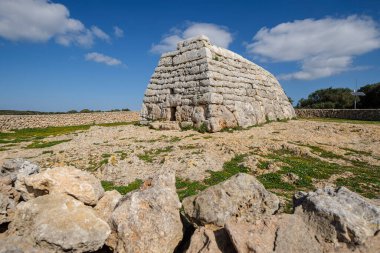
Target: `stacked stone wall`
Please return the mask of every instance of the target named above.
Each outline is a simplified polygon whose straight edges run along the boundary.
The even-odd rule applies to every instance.
[[[95,112],[93,113],[86,113],[64,114],[57,114],[35,115],[0,115],[0,132],[7,131],[12,129],[35,128],[39,128],[55,126],[89,125],[94,124],[111,123],[122,122],[139,121],[139,112],[101,112],[97,113]]]
[[[376,121],[380,121],[380,109],[295,109],[297,117],[302,118],[339,118],[344,119],[361,120]]]

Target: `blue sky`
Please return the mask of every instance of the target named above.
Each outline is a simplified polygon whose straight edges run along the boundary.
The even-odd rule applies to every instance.
[[[354,87],[357,79],[358,86],[380,81],[380,0],[360,1],[306,1],[216,1],[196,0],[188,1],[54,0],[0,0],[0,109],[55,111],[79,110],[84,108],[95,109],[128,108],[139,111],[145,89],[162,52],[170,50],[178,40],[200,33],[206,33],[214,43],[238,53],[264,67],[278,77],[286,93],[296,101],[317,89],[328,87]]]

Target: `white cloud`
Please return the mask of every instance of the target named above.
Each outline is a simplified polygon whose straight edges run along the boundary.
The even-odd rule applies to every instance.
[[[85,27],[82,22],[76,19],[70,18],[69,10],[62,4],[53,3],[47,0],[0,0],[0,37],[14,41],[21,41],[44,42],[54,38],[57,43],[67,46],[71,44],[76,44],[88,47],[92,45],[95,37],[103,39],[108,36],[103,31],[96,27],[90,30]]]
[[[88,61],[93,61],[99,63],[103,63],[110,66],[114,66],[122,64],[123,63],[119,60],[103,54],[95,52],[93,52],[85,55],[85,59]]]
[[[226,27],[214,24],[208,23],[189,23],[186,28],[187,29],[182,30],[176,29],[172,29],[170,34],[163,37],[159,44],[154,44],[151,49],[151,52],[156,53],[162,53],[174,50],[176,49],[176,46],[179,41],[200,35],[205,35],[210,38],[211,43],[221,47],[227,48],[233,40],[232,34],[228,30]]]
[[[285,62],[296,61],[301,63],[301,70],[293,73],[279,75],[279,78],[286,79],[295,79],[308,80],[331,76],[348,70],[353,69],[352,64],[354,57],[371,51],[380,47],[380,31],[378,25],[370,17],[357,16],[353,15],[346,18],[327,18],[316,20],[312,19],[298,20],[291,22],[280,24],[270,29],[263,27],[253,38],[253,42],[247,45],[248,52],[257,57],[268,59],[279,62]]]
[[[120,38],[124,36],[124,32],[120,27],[116,26],[113,27],[114,31],[114,35],[118,38]]]
[[[98,38],[108,42],[110,42],[110,36],[107,34],[102,30],[96,26],[92,26],[91,29],[92,32],[94,36],[98,37]]]

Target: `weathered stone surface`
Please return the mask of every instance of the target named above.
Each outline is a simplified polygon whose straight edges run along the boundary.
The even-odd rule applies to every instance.
[[[20,190],[22,193],[22,187],[18,182],[28,176],[32,174],[38,173],[40,169],[38,165],[21,158],[14,159],[5,161],[1,168],[0,175],[0,224],[6,223],[11,221],[16,206],[19,202],[21,197]],[[15,187],[12,186],[15,185]]]
[[[114,190],[110,191],[106,191],[103,196],[98,202],[94,209],[98,214],[98,216],[108,223],[110,224],[111,220],[110,220],[112,213],[116,207],[116,206],[122,197],[122,196],[118,191]]]
[[[208,229],[204,227],[200,227],[195,230],[193,235],[192,235],[189,247],[186,251],[188,253],[232,253],[236,252],[225,230],[221,229],[215,231]]]
[[[52,194],[41,196],[18,205],[14,218],[7,232],[8,237],[7,242],[17,241],[17,237],[25,238],[27,244],[21,248],[42,248],[41,252],[59,252],[70,251],[77,252],[94,251],[101,248],[110,233],[110,229],[107,223],[98,217],[92,209],[81,202],[65,194],[59,193],[52,193]]]
[[[13,182],[26,176],[27,176],[38,173],[40,169],[40,167],[36,164],[32,163],[22,158],[15,158],[17,159],[13,159],[5,161],[1,168],[0,177],[9,176]]]
[[[20,193],[19,193],[10,185],[0,185],[0,225],[4,223],[7,223],[11,221],[14,214],[15,209],[20,199]]]
[[[242,222],[228,221],[225,227],[230,237],[232,242],[238,253],[247,253],[251,252],[264,253],[269,253],[273,252],[280,253],[287,253],[291,252],[296,253],[301,253],[305,252],[312,253],[316,253],[323,252],[323,248],[314,237],[314,232],[307,227],[302,218],[296,215],[282,214],[280,215],[274,215],[252,223]]]
[[[42,253],[40,252],[49,253],[53,253],[58,252],[55,250],[46,248],[42,249],[39,246],[35,245],[32,239],[28,237],[22,236],[13,235],[9,236],[1,235],[0,233],[0,253]]]
[[[141,111],[141,117],[143,121],[167,120],[180,121],[191,121],[197,126],[205,122],[210,132],[216,132],[224,128],[240,126],[245,127],[271,120],[290,118],[295,117],[295,112],[283,90],[274,76],[259,66],[228,50],[211,45],[209,39],[204,36],[200,36],[178,43],[177,50],[169,53],[163,54],[146,90]],[[208,112],[215,111],[215,106],[218,111],[224,112],[216,116]],[[201,115],[198,107],[202,107],[203,112]]]
[[[180,130],[180,127],[178,123],[177,122],[173,122],[168,121],[164,122],[153,122],[149,124],[150,127],[157,130]]]
[[[121,200],[112,215],[112,222],[117,231],[119,240],[117,247],[117,252],[172,252],[178,244],[182,238],[182,225],[179,212],[181,205],[176,192],[175,183],[175,177],[173,173],[164,173],[144,183],[144,187],[140,190],[129,193]]]
[[[229,218],[234,217],[239,220],[253,221],[264,216],[273,214],[279,209],[279,200],[277,196],[267,191],[261,183],[254,177],[250,175],[242,173],[240,173],[217,185],[208,188],[197,195],[188,197],[183,200],[183,204],[185,212],[193,222],[203,225],[208,224],[213,224],[222,227]]]
[[[56,167],[58,168],[49,169],[41,173],[27,177],[25,177],[24,182],[27,188],[28,192],[33,194],[36,196],[42,195],[46,193],[60,192],[72,196],[86,204],[91,205],[96,205],[98,201],[103,195],[104,191],[99,180],[89,173],[72,167]]]
[[[308,225],[313,225],[320,236],[322,241],[329,241],[333,243],[340,242],[344,242],[350,244],[363,244],[368,238],[373,236],[380,231],[380,207],[371,203],[369,200],[351,191],[344,187],[334,188],[327,187],[314,192],[304,193],[299,193],[296,200],[296,214],[302,216]]]

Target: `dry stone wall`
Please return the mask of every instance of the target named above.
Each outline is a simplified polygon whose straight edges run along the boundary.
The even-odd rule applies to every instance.
[[[139,121],[139,112],[100,112],[98,113],[86,113],[64,114],[31,115],[0,115],[0,132],[9,130],[13,129],[34,128],[57,126],[87,125],[92,124],[111,123],[120,122]]]
[[[294,110],[276,78],[267,71],[237,54],[230,51],[210,44],[209,39],[203,35],[195,38],[178,43],[176,51],[163,54],[146,90],[141,113],[142,121],[167,120],[185,122],[192,122],[198,127],[205,122],[208,129],[213,132],[218,131],[226,127],[234,127],[239,126],[246,127],[264,122],[268,120],[276,120],[295,117]]]
[[[297,109],[295,110],[297,117],[304,118],[339,118],[344,119],[361,120],[376,121],[380,121],[380,109]]]

